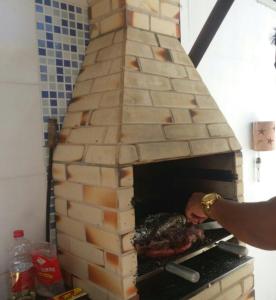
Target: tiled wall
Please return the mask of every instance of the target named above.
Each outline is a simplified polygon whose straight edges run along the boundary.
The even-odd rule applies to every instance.
[[[61,126],[65,114],[68,101],[70,101],[72,94],[73,86],[84,58],[85,48],[89,40],[89,30],[87,9],[63,1],[47,0],[35,0],[36,19],[36,23],[38,42],[37,40],[40,68],[41,93],[44,127],[44,139],[47,140],[47,124],[49,117],[56,118]]]
[[[46,0],[35,0],[37,40],[37,49],[39,57],[40,85],[43,120],[43,127],[44,141],[46,146],[48,136],[47,127],[49,118],[56,118],[60,129],[61,128],[68,103],[71,99],[74,84],[84,58],[85,48],[89,41],[89,36],[88,13],[86,7],[71,4],[66,1]],[[51,241],[55,241],[55,220],[54,197],[52,192],[51,203],[51,214],[50,218],[51,226]],[[46,165],[47,163],[47,154],[46,156]]]

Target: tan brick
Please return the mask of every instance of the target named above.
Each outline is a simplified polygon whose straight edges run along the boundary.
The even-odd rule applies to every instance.
[[[198,109],[194,109],[192,110],[191,111],[191,115],[194,123],[204,123],[202,124],[211,123],[221,123],[225,122],[225,119],[223,115],[219,110]]]
[[[106,268],[120,275],[124,276],[135,275],[137,271],[137,256],[136,252],[129,253],[121,256],[113,254],[113,253],[106,252],[105,257],[106,264]]]
[[[192,63],[188,55],[183,51],[179,52],[180,51],[171,51],[171,55],[173,60],[176,64],[179,64],[187,66],[192,66]],[[180,50],[179,48],[178,50]]]
[[[169,21],[167,20],[152,16],[151,19],[151,30],[155,32],[164,34],[169,35],[175,37],[180,37],[179,24],[177,24],[174,22]]]
[[[133,186],[133,168],[131,167],[123,167],[125,168],[120,168],[119,173],[119,185],[122,187],[128,187]]]
[[[95,39],[90,42],[87,48],[87,54],[92,53],[90,52],[95,52],[99,50],[107,47],[112,45],[113,40],[114,36],[114,33],[110,33],[103,36],[99,37]]]
[[[121,86],[121,75],[120,73],[116,73],[108,76],[102,77],[95,79],[95,81],[92,88],[93,92],[97,92],[114,90],[119,89]],[[107,84],[108,82],[108,86]]]
[[[94,164],[98,164],[115,165],[116,161],[117,146],[89,146],[86,153],[84,160],[85,162]]]
[[[157,124],[168,123],[172,123],[172,116],[169,110],[164,108],[153,108],[147,107],[129,106],[125,106],[123,109],[123,123],[141,123],[148,123],[152,124],[157,123]]]
[[[172,62],[172,58],[169,50],[164,48],[158,47],[153,46],[152,49],[155,59],[160,60],[158,61]]]
[[[145,142],[150,141],[148,142],[161,141],[165,140],[164,136],[163,135],[162,129],[160,125],[123,125],[122,128],[122,134],[121,139],[123,143],[128,143]]]
[[[74,113],[67,113],[64,120],[63,124],[63,128],[67,128],[67,127],[71,128],[78,127],[81,125],[82,117],[82,112],[78,112]]]
[[[94,40],[94,39],[99,37],[101,33],[100,30],[100,24],[99,20],[97,21],[92,21],[91,23],[92,29],[90,31],[90,39]]]
[[[130,55],[135,56],[149,58],[153,58],[153,56],[151,48],[149,45],[138,43],[140,42],[133,41],[129,41],[129,39],[126,43],[126,55]]]
[[[178,93],[172,92],[158,92],[152,91],[151,94],[153,100],[153,104],[156,106],[172,107],[181,108],[195,108],[196,106],[195,98],[193,95],[189,94]]]
[[[55,149],[53,159],[55,161],[63,161],[67,162],[80,161],[82,158],[84,150],[84,147],[80,145],[74,145],[62,144],[58,144],[56,148]]]
[[[123,0],[113,0],[111,1],[112,3],[112,9],[114,10],[119,8],[123,8],[125,4],[125,1]]]
[[[117,212],[111,211],[104,210],[104,217],[103,224],[105,229],[117,232],[118,224],[118,216]]]
[[[243,183],[242,181],[238,181],[236,185],[237,191],[236,190],[237,195],[243,195],[244,194],[244,190]]]
[[[199,293],[195,296],[189,299],[192,300],[203,300],[201,299],[210,300],[214,298],[212,297],[214,297],[220,293],[220,286],[219,282],[217,282],[211,285],[202,292]]]
[[[149,45],[156,46],[158,45],[155,36],[152,32],[144,31],[135,28],[129,27],[127,29],[127,40],[130,40]]]
[[[55,198],[55,211],[59,214],[61,214],[67,216],[67,200],[60,198],[56,197],[58,198]]]
[[[207,129],[205,125],[193,124],[187,124],[183,125],[179,124],[177,125],[168,125],[164,126],[164,128],[165,134],[168,139],[174,139],[179,140],[179,139],[183,140],[198,139],[205,138],[209,137]]]
[[[128,6],[129,6],[143,10],[149,13],[158,13],[159,11],[159,1],[153,0],[146,0],[142,1],[132,0],[126,0],[127,7]]]
[[[112,62],[111,68],[109,73],[111,74],[116,73],[117,73],[123,70],[123,58],[121,57],[114,59]]]
[[[126,17],[127,24],[133,27],[140,28],[140,29],[149,30],[149,22],[150,24],[149,16],[146,14],[145,14],[138,12],[127,10],[126,13],[127,19]]]
[[[114,43],[121,43],[125,41],[126,39],[126,30],[124,29],[120,29],[122,30],[118,30],[115,35],[114,39]],[[125,0],[114,0],[117,1],[122,2]]]
[[[131,231],[135,229],[135,216],[134,209],[131,209],[126,211],[120,212],[118,212],[118,221],[117,228],[119,232],[127,232]]]
[[[80,82],[83,81],[106,75],[109,73],[111,66],[111,61],[105,61],[103,62],[99,62],[91,66],[88,66],[85,68],[80,72],[77,80]]]
[[[151,75],[133,72],[125,72],[125,86],[131,88],[136,88],[150,90],[158,90],[162,91],[170,90],[171,86],[168,78],[163,77],[154,75]],[[173,79],[176,80],[178,79]]]
[[[96,61],[97,52],[93,52],[90,54],[85,55],[84,62],[83,60],[83,65],[84,67],[87,66],[94,64]]]
[[[232,150],[234,151],[241,150],[241,146],[238,140],[234,137],[230,138],[229,137],[229,142],[231,149]]]
[[[161,47],[173,50],[182,51],[184,54],[184,51],[182,46],[180,42],[177,38],[171,37],[166,36],[158,34],[158,39]],[[173,52],[172,53],[173,55]]]
[[[103,251],[92,246],[91,244],[84,242],[71,238],[70,239],[70,250],[71,254],[75,255],[81,258],[86,260],[91,263],[98,264],[96,265],[104,266],[104,255]]]
[[[235,162],[236,166],[242,166],[243,164],[243,157],[241,152],[239,151],[240,152],[235,152]]]
[[[69,200],[76,201],[80,202],[83,201],[83,186],[80,184],[73,183],[67,182],[59,182],[54,185],[54,192],[56,197],[60,197]]]
[[[143,72],[158,75],[165,76],[173,78],[182,78],[187,77],[186,69],[182,66],[171,63],[157,61],[146,59],[141,58],[140,61],[141,66]]]
[[[119,125],[120,119],[120,109],[118,108],[108,108],[104,109],[100,109],[93,112],[90,122],[90,124],[95,125]]]
[[[190,114],[189,110],[185,109],[171,109],[171,110],[173,117],[174,123],[192,123],[191,115]]]
[[[173,86],[176,91],[180,92],[196,94],[201,94],[205,95],[208,94],[208,91],[205,85],[200,81],[194,81],[183,79],[172,79],[171,81]]]
[[[106,290],[105,290],[101,288],[97,285],[88,280],[78,279],[80,278],[74,277],[73,276],[73,281],[74,287],[78,287],[81,288],[86,291],[89,295],[91,299],[96,300],[109,300],[109,296]]]
[[[132,205],[132,200],[134,196],[134,189],[132,188],[124,188],[122,189],[118,189],[117,192],[119,204],[119,209],[122,210],[126,210],[134,207]]]
[[[145,161],[151,161],[156,160],[173,158],[186,157],[190,155],[190,151],[189,148],[188,143],[184,142],[164,142],[162,143],[156,143],[138,144],[139,151],[140,155],[140,160],[144,162]]]
[[[93,282],[102,287],[108,290],[114,294],[118,296],[122,297],[122,299],[127,299],[136,294],[137,291],[135,286],[134,277],[128,278],[122,278],[117,275],[107,271],[105,269],[98,267],[94,265],[89,265],[89,279]]]
[[[124,89],[124,104],[129,105],[139,105],[146,106],[151,105],[151,99],[148,91],[139,90],[133,89]]]
[[[250,292],[254,287],[254,277],[255,276],[251,275],[247,277],[243,280],[243,292],[246,293]]]
[[[87,80],[89,81],[78,82],[75,84],[73,92],[73,98],[75,98],[88,95],[89,94],[90,94],[91,89],[93,82],[93,80]]]
[[[134,250],[133,241],[134,236],[134,232],[131,232],[126,234],[121,237],[122,247],[123,252],[127,252],[133,250]]]
[[[226,139],[208,139],[210,140],[205,140],[191,141],[190,143],[192,154],[197,155],[205,155],[215,153],[226,152],[230,151],[230,148],[229,147]]]
[[[203,96],[204,95],[196,95],[196,102],[200,108],[208,108],[206,109],[210,108],[210,109],[214,108],[218,108],[217,104],[216,103],[212,97],[207,95]]]
[[[186,66],[186,68],[188,75],[189,79],[194,80],[201,80],[201,78],[199,74],[195,68],[194,67],[190,67]]]
[[[117,169],[113,168],[101,168],[101,185],[106,187],[110,187],[113,188],[118,187],[118,173]]]
[[[67,167],[68,179],[68,180],[73,182],[86,184],[89,185],[99,185],[100,183],[100,168],[95,166],[75,165],[70,165]]]
[[[121,253],[121,238],[119,235],[105,231],[95,227],[91,226],[86,226],[86,241],[96,246],[106,250],[110,250],[112,253],[113,251],[116,253]]]
[[[66,166],[67,165],[63,164],[54,163],[52,166],[52,175],[54,180],[57,181],[66,181]]]
[[[238,299],[242,294],[242,288],[240,284],[236,284],[236,285],[230,288],[218,296],[219,297],[214,298],[214,300],[229,300]]]
[[[226,137],[233,136],[234,134],[232,130],[229,125],[225,123],[226,124],[211,124],[207,126],[210,134],[210,136],[217,137]]]
[[[69,202],[68,207],[68,216],[75,219],[95,225],[101,226],[103,223],[103,214],[102,210],[97,208],[86,205],[81,204],[74,202]]]
[[[66,129],[62,129],[60,132],[59,137],[59,143],[64,143],[66,142],[69,135],[71,131],[71,129],[69,128],[64,128]]]
[[[180,7],[172,4],[168,3],[161,2],[161,15],[170,18],[179,19],[180,17]]]
[[[107,126],[107,131],[106,135],[104,139],[104,143],[107,144],[113,144],[118,143],[119,139],[119,126],[109,126],[108,128]]]
[[[111,4],[109,0],[103,0],[98,2],[94,5],[93,5],[91,10],[92,14],[92,18],[94,19],[107,14],[111,12]]]
[[[100,106],[103,107],[115,107],[120,105],[121,94],[121,90],[114,90],[116,91],[112,91],[104,93],[100,102]]]
[[[125,18],[123,12],[118,12],[118,13],[111,15],[111,16],[104,19],[100,22],[101,26],[101,33],[105,33],[121,28],[125,25]]]
[[[98,127],[93,127],[81,128],[72,130],[67,140],[69,143],[80,144],[92,144],[103,143],[106,132],[106,128],[104,127],[96,126]]]
[[[70,247],[71,247],[70,243],[70,239],[71,239],[69,236],[59,232],[57,232],[57,243],[59,250],[60,248],[66,251],[70,251]]]
[[[99,187],[88,186],[84,186],[84,202],[89,204],[106,207],[111,208],[118,208],[118,199],[117,192],[115,189],[111,189]]]
[[[92,110],[98,108],[100,100],[102,96],[103,95],[99,93],[97,94],[92,94],[78,98],[76,98],[74,102],[73,102],[69,105],[68,110],[70,112],[78,112]]]
[[[104,49],[100,50],[97,56],[97,61],[102,61],[114,59],[122,57],[124,53],[124,47],[123,43],[116,43],[118,44],[113,44],[113,45]]]
[[[86,240],[85,229],[84,225],[80,222],[76,221],[62,215],[58,215],[57,217],[56,224],[57,230],[62,232],[77,239],[82,240]]]
[[[119,163],[122,164],[127,164],[136,162],[138,159],[138,155],[135,146],[131,145],[122,145],[121,147],[120,145],[119,158]]]
[[[129,70],[135,71],[139,71],[140,69],[140,68],[137,58],[133,56],[126,56],[125,59],[125,68]]]
[[[86,261],[76,257],[77,256],[72,255],[68,253],[63,253],[58,256],[59,261],[62,267],[63,268],[68,272],[76,276],[84,279],[88,279],[88,264]]]

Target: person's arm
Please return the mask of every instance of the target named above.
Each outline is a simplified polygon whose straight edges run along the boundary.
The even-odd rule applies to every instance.
[[[217,221],[226,229],[233,234],[240,240],[256,247],[268,250],[276,250],[276,197],[264,202],[250,203],[238,203],[238,202],[221,199],[215,202],[211,207],[209,213],[209,217]],[[186,209],[186,215],[189,220],[194,223],[202,222],[207,217],[203,210],[201,205],[202,193],[194,193],[189,200]]]

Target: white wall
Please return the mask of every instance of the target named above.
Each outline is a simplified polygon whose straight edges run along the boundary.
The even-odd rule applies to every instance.
[[[276,155],[275,151],[261,154],[263,161],[261,183],[256,183],[254,175],[254,161],[256,153],[250,149],[251,138],[250,123],[257,120],[263,121],[272,120],[276,121],[276,70],[274,66],[275,46],[270,44],[270,38],[276,25],[276,12],[260,4],[255,0],[236,0],[199,65],[198,70],[236,134],[243,148],[245,201],[260,201],[276,195],[276,183],[275,179]],[[274,273],[276,269],[276,253],[250,248],[250,255],[255,257],[256,300],[276,300]],[[182,32],[184,48],[190,49],[198,33],[199,27],[203,25],[209,12],[216,1],[183,0]],[[255,220],[257,225],[263,220]]]
[[[12,233],[14,229],[21,228],[25,230],[26,237],[34,241],[42,241],[45,237],[46,186],[46,172],[44,164],[43,137],[39,71],[34,0],[0,0],[0,121],[0,135],[1,139],[0,146],[0,247],[0,300],[6,300],[8,287],[8,250],[12,240]],[[65,2],[86,6],[87,0],[65,0]]]

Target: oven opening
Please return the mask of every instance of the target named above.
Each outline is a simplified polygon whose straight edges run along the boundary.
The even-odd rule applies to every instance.
[[[134,193],[133,204],[135,209],[136,227],[136,233],[149,216],[164,213],[173,215],[184,214],[185,208],[190,195],[194,192],[203,192],[205,193],[216,192],[222,195],[226,199],[238,201],[237,196],[235,153],[225,153],[186,159],[174,160],[162,162],[139,165],[134,165]],[[149,257],[138,252],[138,263],[137,286],[143,296],[143,288],[151,290],[151,283],[155,281],[154,277],[158,278],[157,283],[158,288],[160,289],[159,281],[168,268],[167,266],[176,264],[193,267],[194,263],[198,271],[203,272],[202,267],[206,265],[209,255],[214,262],[214,252],[216,259],[221,260],[220,266],[223,266],[222,262],[228,263],[232,260],[237,262],[238,258],[222,251],[218,251],[216,246],[220,243],[233,239],[233,236],[223,228],[218,229],[204,230],[204,238],[196,241],[190,248],[179,254],[171,255],[167,257]],[[191,290],[199,288],[200,283],[193,283],[189,282]],[[181,287],[184,279],[180,278]],[[177,277],[172,285],[180,279]],[[202,278],[206,285],[206,278]],[[222,273],[227,271],[227,266]],[[147,299],[145,296],[141,299]]]

